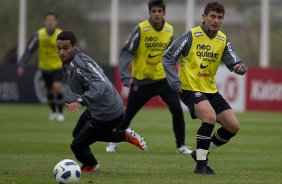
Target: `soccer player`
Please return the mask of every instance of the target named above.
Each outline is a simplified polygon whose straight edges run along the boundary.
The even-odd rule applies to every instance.
[[[130,124],[133,118],[143,105],[153,97],[159,95],[162,99],[169,107],[170,112],[172,113],[173,129],[176,140],[177,152],[182,153],[189,154],[192,152],[189,148],[185,146],[185,126],[184,117],[178,94],[174,91],[171,90],[168,84],[162,64],[161,58],[165,51],[171,43],[173,38],[173,27],[164,20],[165,12],[165,3],[161,0],[150,0],[148,3],[149,15],[149,19],[140,23],[134,28],[120,54],[119,65],[121,80],[124,87],[130,87],[125,115],[121,125],[117,129],[126,129]],[[105,150],[108,152],[115,152],[117,149],[118,143],[110,143]],[[129,66],[132,61],[132,81],[130,81],[130,75]]]
[[[97,141],[110,142],[110,141],[117,142],[125,141],[133,144],[143,150],[148,149],[145,140],[139,135],[131,129],[113,131],[123,118],[124,112],[123,101],[113,85],[106,76],[103,71],[92,58],[83,53],[78,49],[75,35],[70,31],[62,31],[57,38],[57,47],[60,58],[63,64],[63,75],[72,92],[77,95],[77,98],[67,103],[67,113],[73,113],[79,110],[84,105],[86,109],[79,119],[73,133],[74,138],[71,145],[71,148],[76,157],[82,164],[81,169],[83,173],[94,172],[98,170],[100,166],[92,153],[89,146]]]
[[[56,38],[58,34],[62,31],[60,28],[57,28],[57,16],[54,12],[49,12],[45,14],[44,19],[45,27],[40,28],[36,33],[34,33],[29,42],[22,57],[19,59],[17,71],[17,75],[20,76],[24,75],[24,68],[28,61],[31,57],[34,52],[38,49],[38,66],[41,72],[43,81],[44,81],[45,85],[48,102],[52,112],[48,119],[51,121],[55,120],[60,121],[64,121],[63,108],[62,80],[62,65],[57,53],[56,46]]]
[[[246,70],[246,66],[242,60],[236,54],[229,39],[219,29],[223,21],[225,13],[225,9],[223,5],[217,2],[208,2],[202,15],[203,21],[201,25],[186,32],[170,46],[164,55],[162,60],[169,84],[173,90],[178,92],[182,101],[188,108],[193,119],[199,118],[202,122],[200,127],[197,132],[196,139],[197,149],[190,154],[197,163],[194,172],[200,174],[216,174],[208,165],[208,153],[213,149],[227,143],[239,131],[240,125],[233,111],[230,106],[217,90],[216,83],[214,77],[221,61],[226,65],[229,70],[241,75],[245,74]],[[211,136],[216,122],[222,126]],[[174,67],[179,59],[180,70],[178,75]]]

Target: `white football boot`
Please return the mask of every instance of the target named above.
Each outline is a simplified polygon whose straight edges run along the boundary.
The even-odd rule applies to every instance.
[[[106,150],[106,152],[116,152],[117,150],[118,144],[120,143],[115,143],[111,142],[107,145]]]
[[[48,118],[49,121],[55,121],[57,117],[57,113],[55,112],[54,112],[50,114]]]
[[[61,122],[65,120],[63,119],[65,119],[63,114],[62,113],[58,113],[56,119],[56,120]]]
[[[177,153],[187,154],[191,154],[192,152],[192,150],[188,148],[189,147],[182,145],[184,146],[180,146],[182,147],[177,148]]]

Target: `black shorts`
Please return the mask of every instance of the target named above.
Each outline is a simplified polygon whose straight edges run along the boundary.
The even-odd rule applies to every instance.
[[[42,73],[42,78],[45,84],[45,86],[47,89],[51,89],[54,82],[57,81],[62,81],[63,77],[61,68],[57,70],[47,71],[43,70],[41,71]]]
[[[195,116],[194,109],[194,104],[197,104],[202,101],[207,100],[208,100],[215,111],[216,113],[217,114],[223,111],[231,108],[227,101],[223,98],[221,94],[217,92],[212,94],[210,93],[197,92],[195,91],[183,90],[183,93],[180,94],[180,97],[182,101],[188,108],[192,119],[196,119],[197,117]]]

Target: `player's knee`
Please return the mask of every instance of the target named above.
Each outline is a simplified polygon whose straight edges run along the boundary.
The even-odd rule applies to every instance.
[[[199,111],[195,111],[195,113],[196,117],[197,117],[203,122],[207,122],[213,124],[215,124],[216,120],[216,115],[215,111],[211,110],[197,110]]]
[[[215,124],[216,120],[216,114],[214,113],[209,113],[205,114],[202,121],[204,122],[208,122],[214,124]]]
[[[240,128],[240,124],[238,122],[235,126],[234,124],[234,128],[232,129],[234,129],[234,133],[235,133],[239,132]]]
[[[75,152],[79,151],[79,144],[78,144],[74,141],[73,141],[70,146],[72,151],[75,153]]]
[[[62,83],[60,82],[54,82],[52,88],[52,90],[56,92],[57,93],[61,93],[62,91]]]
[[[233,125],[231,126],[229,131],[234,134],[237,134],[239,132],[240,128],[240,124],[238,123],[233,123],[235,124],[231,124]]]

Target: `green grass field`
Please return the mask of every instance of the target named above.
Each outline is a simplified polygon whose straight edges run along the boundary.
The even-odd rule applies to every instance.
[[[127,184],[134,183],[159,184],[206,183],[235,184],[282,183],[282,113],[253,112],[237,114],[241,124],[241,129],[237,136],[228,144],[213,151],[209,156],[209,165],[216,171],[217,175],[211,176],[195,175],[193,171],[196,164],[189,155],[176,154],[175,141],[171,126],[171,116],[167,109],[142,109],[133,120],[131,127],[144,136],[148,144],[148,151],[142,151],[127,143],[121,143],[118,152],[114,153],[105,152],[106,143],[99,142],[91,147],[101,166],[101,171],[81,176],[79,184],[99,183],[106,184]],[[80,113],[66,116],[66,122],[49,122],[47,118],[49,113],[48,107],[43,105],[32,105],[0,104],[0,184],[53,184],[53,169],[58,161],[67,158],[76,160],[69,147],[72,140],[71,133]],[[195,136],[200,120],[191,120],[187,110],[185,114],[186,126],[186,143],[195,149]]]

